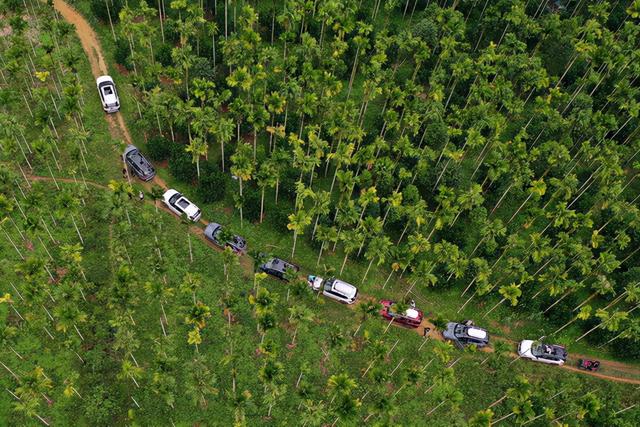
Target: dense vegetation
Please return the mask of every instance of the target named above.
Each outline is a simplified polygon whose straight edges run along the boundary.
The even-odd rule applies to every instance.
[[[640,286],[638,183],[638,1],[562,2],[533,1],[317,0],[163,2],[88,0],[71,2],[96,25],[121,92],[124,115],[133,126],[135,142],[156,162],[161,176],[204,208],[205,219],[220,221],[247,238],[256,258],[261,250],[289,258],[310,272],[338,275],[360,286],[362,301],[353,311],[310,294],[304,280],[284,284],[254,273],[250,258],[213,250],[193,236],[194,228],[130,197],[142,186],[119,179],[121,141],[112,139],[95,95],[94,79],[73,31],[46,2],[3,0],[0,21],[2,150],[0,208],[2,216],[2,362],[6,392],[0,399],[0,420],[7,425],[33,423],[104,425],[122,424],[353,425],[364,421],[381,425],[490,425],[499,421],[515,425],[638,425],[638,391],[628,385],[607,382],[510,359],[506,342],[495,342],[493,353],[455,352],[449,344],[385,324],[377,316],[377,298],[416,299],[439,327],[445,320],[476,319],[507,339],[547,337],[572,348],[634,363],[638,356]],[[153,200],[160,189],[144,187]]]

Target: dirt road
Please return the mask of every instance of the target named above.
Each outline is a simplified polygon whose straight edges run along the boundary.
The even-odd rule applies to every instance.
[[[103,52],[97,35],[83,16],[62,0],[54,0],[54,7],[66,21],[74,25],[82,46],[90,63],[92,72],[95,78],[109,73],[105,62]],[[636,384],[640,384],[640,369],[620,362],[601,360],[601,365],[605,372],[608,366],[621,374],[617,376],[609,375],[602,372],[591,372],[581,370],[573,366],[566,365],[562,368],[583,374],[614,381]],[[121,113],[111,115],[105,115],[112,137],[123,140],[128,144],[132,144],[132,139]],[[431,335],[437,339],[442,339],[440,333],[436,331],[434,326],[425,318],[424,325],[432,328]],[[241,257],[241,264],[246,273],[250,269],[251,260],[247,257]],[[191,227],[192,232],[205,241],[201,227]],[[163,188],[168,188],[163,180],[156,175],[153,182]],[[570,359],[569,363],[576,363],[574,357],[589,357],[575,355]],[[36,179],[49,180],[49,178],[39,177],[32,177]],[[75,182],[65,178],[63,182]],[[422,328],[417,329],[419,333]],[[205,221],[200,221],[205,225]],[[632,374],[635,378],[630,378]]]
[[[78,37],[89,61],[94,78],[109,74],[100,42],[96,33],[82,15],[65,2],[61,0],[54,0],[54,7],[60,14],[62,18],[74,26]],[[133,144],[133,140],[127,127],[122,114],[120,112],[112,114],[105,114],[105,119],[107,120],[111,134],[113,138],[122,140],[129,145]],[[153,182],[163,188],[167,188],[166,184],[160,177],[156,176]]]

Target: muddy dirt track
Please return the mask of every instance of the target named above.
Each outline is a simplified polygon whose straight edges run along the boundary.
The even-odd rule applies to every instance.
[[[82,46],[90,63],[92,72],[95,78],[109,73],[105,62],[103,52],[98,37],[84,17],[62,0],[54,0],[54,7],[66,21],[74,25]],[[580,370],[575,366],[578,358],[590,358],[587,356],[571,355],[567,365],[561,367],[564,369],[607,380],[635,384],[640,384],[640,370],[632,365],[625,364],[621,362],[601,360],[601,367],[604,372],[592,372]],[[132,144],[132,139],[121,113],[117,113],[110,115],[104,114],[108,122],[110,131],[113,138],[124,140],[128,144]],[[253,267],[249,257],[241,257],[241,265],[246,274]],[[431,336],[436,339],[442,339],[441,333],[435,330],[433,325],[425,318],[424,325],[432,328]],[[191,231],[213,247],[204,237],[200,227],[191,227]],[[156,175],[152,182],[166,190],[167,187],[163,180]],[[32,177],[28,179],[39,180],[51,180],[47,177]],[[75,183],[72,179],[55,178],[59,181]],[[607,374],[608,369],[616,372],[616,376]],[[92,183],[89,185],[102,186],[101,184]],[[417,328],[417,332],[422,333],[422,328]],[[145,185],[146,189],[150,185]],[[205,221],[200,221],[205,225]]]

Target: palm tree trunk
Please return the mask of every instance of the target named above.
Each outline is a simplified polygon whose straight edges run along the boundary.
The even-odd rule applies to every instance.
[[[321,245],[321,249],[320,247],[319,254],[317,260],[316,267],[318,266],[321,258],[324,247],[325,242],[322,242]]]

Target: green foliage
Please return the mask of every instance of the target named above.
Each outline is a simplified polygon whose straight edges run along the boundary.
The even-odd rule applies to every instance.
[[[192,161],[191,155],[184,150],[184,146],[180,144],[172,144],[169,159],[169,169],[172,175],[181,182],[191,183],[195,181],[197,176],[196,166]]]
[[[163,161],[168,159],[172,152],[173,147],[172,146],[176,144],[169,139],[159,135],[155,135],[149,139],[146,146],[148,154],[150,159],[154,161]]]
[[[197,185],[197,194],[202,200],[208,203],[224,200],[226,193],[226,189],[228,178],[225,174],[223,174],[217,166],[211,162],[207,162],[201,166],[201,175]],[[246,210],[248,216],[250,210]]]
[[[114,51],[114,58],[115,62],[121,65],[126,67],[128,69],[132,68],[130,60],[130,48],[126,40],[120,37],[116,43]],[[101,1],[97,0],[95,1]]]
[[[108,4],[103,0],[91,0],[90,4],[92,13],[104,24],[109,24],[110,18],[115,25],[119,20],[119,14],[123,7],[123,3],[122,0],[109,0]]]

